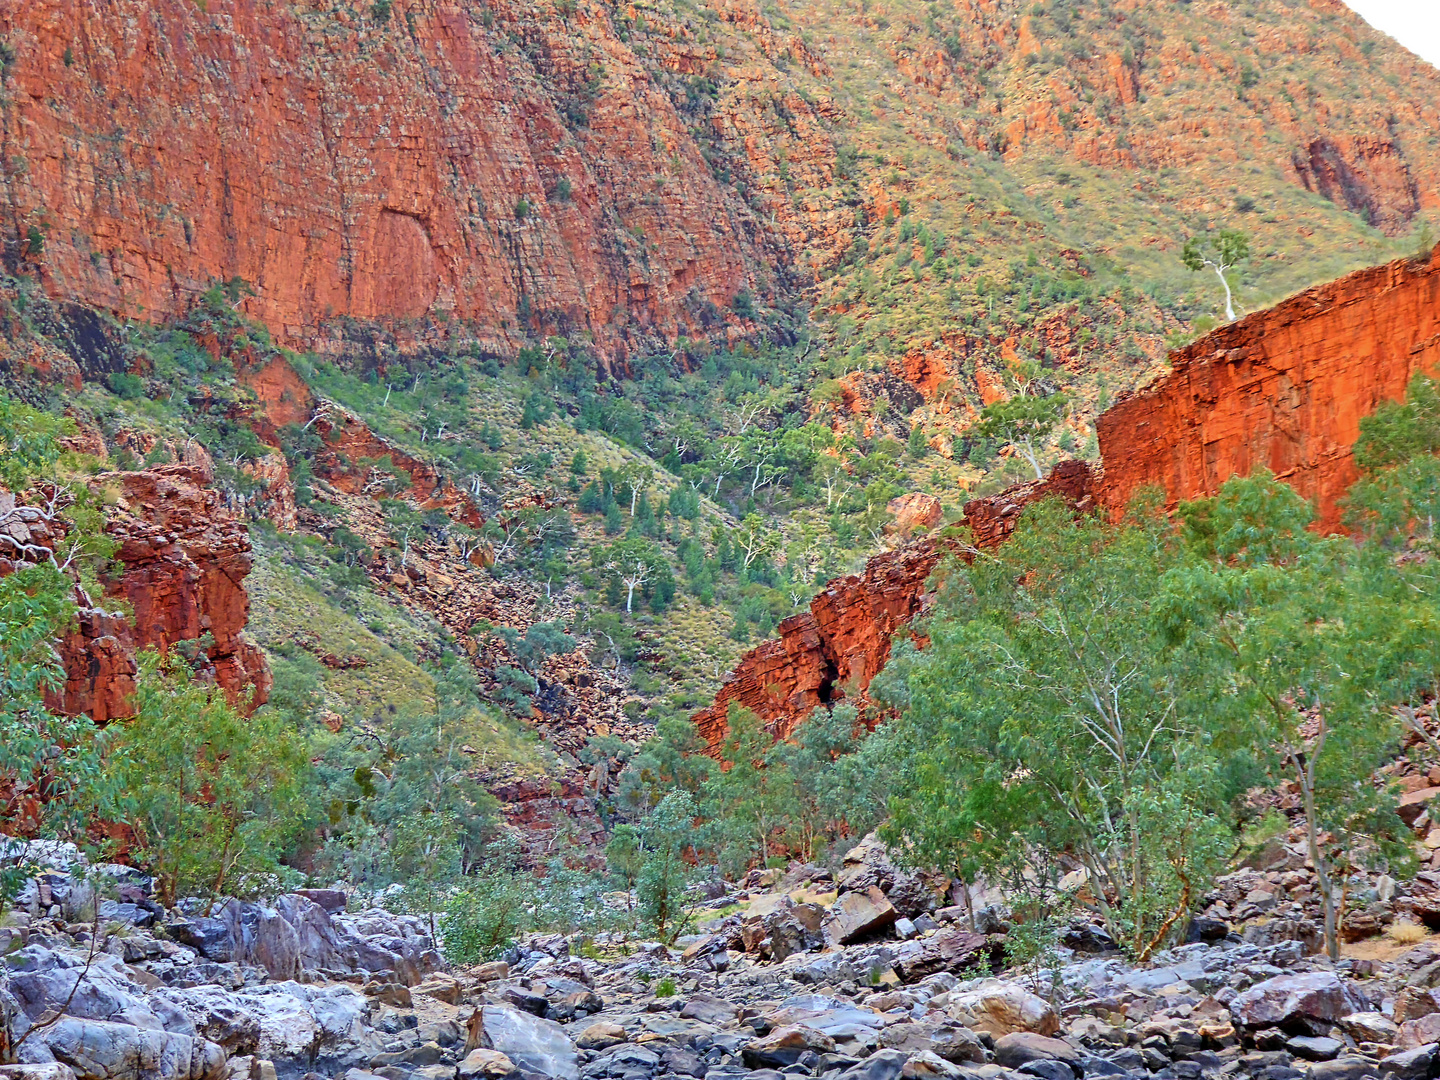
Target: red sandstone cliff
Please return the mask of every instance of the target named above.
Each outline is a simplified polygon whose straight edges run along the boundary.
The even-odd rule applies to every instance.
[[[1337,502],[1358,475],[1350,453],[1362,418],[1387,399],[1403,399],[1407,381],[1415,371],[1440,365],[1440,250],[1428,260],[1403,260],[1361,271],[1308,290],[1218,330],[1172,356],[1173,372],[1121,399],[1096,422],[1105,474],[1097,495],[1117,515],[1141,486],[1159,485],[1170,503],[1213,494],[1226,479],[1264,466],[1318,504],[1322,528],[1339,526]]]
[[[246,713],[266,701],[271,681],[261,650],[243,637],[250,604],[242,581],[251,568],[249,535],[244,523],[228,512],[204,471],[185,465],[170,465],[134,472],[100,474],[93,483],[118,491],[115,505],[107,511],[106,529],[120,545],[115,557],[120,572],[106,583],[106,600],[126,600],[134,614],[129,620],[83,605],[75,628],[59,643],[67,680],[51,706],[70,714],[86,713],[101,723],[127,714],[134,685],[135,651],[151,647],[162,651],[209,633],[214,641],[205,654],[209,674]]]
[[[719,691],[712,706],[691,717],[713,751],[726,734],[726,717],[732,700],[755,712],[777,737],[785,737],[814,707],[864,692],[889,659],[894,634],[924,609],[930,598],[926,585],[931,573],[947,551],[963,554],[964,547],[958,540],[925,538],[871,559],[860,574],[837,579],[813,600],[809,611],[790,616],[778,626],[779,635],[746,654]],[[964,521],[974,544],[984,549],[1002,543],[1013,531],[1024,505],[1057,494],[1081,509],[1089,507],[1093,475],[1086,462],[1062,462],[1047,479],[1015,486],[989,499],[972,500],[964,507]]]
[[[359,7],[224,0],[35,0],[0,5],[0,35],[16,52],[4,78],[3,137],[7,254],[40,270],[52,294],[144,318],[177,314],[215,281],[242,277],[258,291],[245,307],[284,340],[340,349],[347,317],[381,321],[410,338],[443,337],[452,319],[465,322],[485,346],[507,354],[523,342],[522,323],[538,331],[591,335],[603,359],[655,337],[707,336],[739,289],[769,292],[785,246],[735,190],[718,182],[671,98],[616,30],[609,8],[585,3],[545,10],[510,4],[398,3],[386,22]],[[41,257],[25,245],[31,226],[49,236]],[[789,108],[810,114],[798,97]]]

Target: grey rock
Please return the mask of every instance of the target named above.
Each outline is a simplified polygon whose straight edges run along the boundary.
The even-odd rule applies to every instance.
[[[55,1059],[69,1066],[83,1080],[220,1080],[225,1074],[225,1053],[217,1044],[187,1035],[101,1020],[78,1019],[67,1016],[45,1030],[42,1038]]]
[[[839,1080],[899,1080],[908,1057],[903,1051],[889,1049],[878,1051],[840,1074]]]
[[[893,925],[898,917],[898,912],[878,886],[873,885],[863,891],[853,891],[841,895],[828,911],[822,924],[822,933],[827,944],[834,945],[848,944]]]
[[[1062,1040],[1037,1034],[1033,1032],[1012,1032],[996,1040],[994,1051],[996,1063],[1006,1068],[1016,1069],[1029,1062],[1041,1060],[1054,1060],[1068,1063],[1079,1063],[1080,1052]]]
[[[504,1005],[485,1005],[482,1010],[483,1029],[492,1047],[508,1056],[519,1069],[552,1077],[556,1080],[579,1080],[579,1067],[575,1047],[557,1024]]]
[[[1076,1074],[1069,1065],[1062,1061],[1047,1059],[1040,1059],[1028,1062],[1016,1068],[1016,1072],[1023,1075],[1036,1077],[1040,1080],[1075,1080]]]
[[[859,1008],[849,1001],[820,995],[800,995],[783,1000],[779,1008],[766,1014],[766,1019],[774,1026],[801,1024],[833,1036],[834,1030],[851,1025],[874,1028],[881,1024],[877,1014],[867,1009]]]
[[[966,1075],[958,1066],[930,1052],[922,1051],[911,1055],[902,1068],[902,1080],[960,1080]]]
[[[1339,1040],[1327,1037],[1300,1036],[1289,1039],[1286,1044],[1287,1050],[1297,1057],[1312,1061],[1326,1061],[1337,1057],[1344,1048],[1345,1044]]]
[[[684,1019],[691,1019],[719,1026],[727,1026],[734,1023],[737,1015],[737,1008],[728,1001],[711,995],[698,994],[689,998],[680,1011],[679,1016]]]
[[[233,942],[229,928],[223,920],[209,917],[198,916],[191,918],[174,919],[165,926],[170,938],[194,949],[207,959],[219,963],[229,963],[233,958]]]
[[[1389,1056],[1379,1062],[1378,1069],[1382,1076],[1396,1080],[1422,1080],[1431,1075],[1436,1063],[1437,1051],[1440,1051],[1440,1044],[1432,1043]]]
[[[1329,971],[1316,971],[1301,974],[1283,975],[1263,981],[1238,995],[1229,1006],[1235,1023],[1253,1028],[1284,1025],[1297,1020],[1317,1020],[1333,1023],[1350,1014],[1369,1011],[1369,1002],[1362,993],[1346,980]]]
[[[1379,1067],[1375,1061],[1356,1055],[1346,1055],[1330,1061],[1317,1063],[1309,1070],[1307,1080],[1361,1080],[1365,1077],[1380,1077]]]
[[[953,1024],[947,1024],[939,1027],[918,1023],[903,1023],[887,1027],[880,1033],[880,1045],[887,1048],[902,1050],[912,1054],[931,1053],[954,1064],[969,1063],[980,1064],[986,1062],[986,1052],[978,1037],[967,1029]]]
[[[773,1067],[780,1068],[794,1064],[807,1052],[821,1053],[834,1052],[836,1048],[835,1041],[828,1035],[814,1028],[798,1024],[792,1024],[774,1030],[768,1034],[752,1041],[743,1048],[742,1054],[745,1064],[752,1069]]]

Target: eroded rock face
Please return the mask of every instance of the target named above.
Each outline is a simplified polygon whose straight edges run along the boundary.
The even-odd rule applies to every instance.
[[[862,573],[838,579],[812,601],[810,610],[780,622],[778,636],[748,653],[722,686],[712,706],[691,718],[713,749],[725,738],[727,711],[732,700],[754,711],[778,737],[785,737],[814,707],[842,699],[850,686],[863,693],[888,660],[894,633],[921,612],[928,602],[927,580],[946,550],[960,550],[948,541],[926,538],[870,559]],[[997,495],[965,504],[963,521],[979,547],[988,548],[1003,542],[1013,531],[1024,506],[1050,496],[1060,496],[1079,509],[1090,507],[1094,480],[1090,465],[1079,461],[1061,462],[1046,480],[1019,485]]]
[[[1418,370],[1432,371],[1440,361],[1440,247],[1428,261],[1403,260],[1358,272],[1309,290],[1222,328],[1174,355],[1172,373],[1122,399],[1096,422],[1104,470],[1099,499],[1117,516],[1140,487],[1158,485],[1171,503],[1214,494],[1226,479],[1267,468],[1308,498],[1318,501],[1322,529],[1340,526],[1339,500],[1358,475],[1350,450],[1359,434],[1359,421],[1385,400],[1403,399],[1408,379]]]
[[[761,266],[783,259],[785,240],[713,174],[675,104],[602,10],[571,16],[516,5],[481,8],[451,0],[373,18],[370,9],[227,2],[218,13],[185,0],[50,0],[17,6],[5,16],[6,40],[17,50],[6,98],[7,128],[25,143],[28,167],[11,192],[18,219],[43,210],[52,229],[43,264],[51,293],[150,318],[180,311],[215,280],[246,279],[259,293],[246,306],[282,339],[334,350],[346,347],[344,317],[381,321],[412,340],[443,338],[451,316],[476,329],[487,348],[510,354],[523,342],[522,323],[560,332],[591,331],[603,359],[622,358],[636,341],[727,332],[724,312],[742,288],[763,292],[775,278]],[[658,62],[703,71],[715,56],[689,42]],[[808,103],[792,93],[785,105],[801,114],[809,141],[829,149]],[[748,133],[732,123],[719,135],[740,143]]]
[[[754,711],[782,737],[815,707],[844,697],[846,685],[864,689],[889,658],[892,634],[923,608],[925,597],[925,583],[941,556],[942,548],[930,539],[872,558],[862,574],[838,579],[812,601],[811,609],[780,622],[778,636],[748,653],[722,687],[713,705],[692,718],[712,747],[718,747],[725,737],[727,711],[732,700]]]
[[[247,713],[266,701],[272,681],[261,650],[243,635],[250,607],[243,581],[252,567],[247,526],[223,506],[220,494],[208,486],[211,478],[201,467],[170,464],[140,471],[99,474],[92,483],[117,495],[107,514],[107,530],[120,545],[114,557],[122,571],[105,585],[107,600],[124,599],[134,611],[132,620],[92,607],[83,608],[75,628],[59,643],[67,679],[51,706],[72,714],[87,713],[100,723],[128,713],[128,701],[134,689],[135,652],[149,647],[162,651],[209,633],[215,641],[206,654],[214,681]]]

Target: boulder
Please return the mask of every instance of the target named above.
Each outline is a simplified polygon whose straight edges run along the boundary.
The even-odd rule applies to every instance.
[[[576,1048],[583,1050],[602,1050],[626,1042],[628,1037],[624,1027],[612,1022],[596,1022],[585,1028],[575,1041]]]
[[[193,948],[204,958],[219,963],[226,963],[232,961],[233,943],[229,928],[223,920],[210,917],[197,916],[190,918],[178,918],[166,924],[166,931],[173,940]]]
[[[1059,1029],[1059,1017],[1049,1003],[1015,983],[997,979],[986,979],[973,989],[951,995],[947,1011],[951,1017],[971,1027],[998,1037],[1015,1032],[1027,1031],[1046,1036],[1054,1035]]]
[[[814,1028],[798,1024],[777,1028],[767,1035],[752,1041],[742,1048],[742,1058],[749,1069],[782,1068],[794,1064],[805,1052],[832,1053],[836,1050],[835,1042],[830,1036]]]
[[[902,1023],[886,1027],[880,1034],[880,1045],[886,1048],[902,1050],[912,1054],[931,1054],[951,1063],[984,1063],[987,1058],[984,1046],[973,1032],[954,1024],[946,1024],[938,1027],[919,1023]]]
[[[1415,1049],[1433,1042],[1440,1042],[1440,1013],[1435,1013],[1400,1024],[1396,1035],[1393,1041],[1396,1046],[1403,1050]]]
[[[1075,1068],[1065,1062],[1046,1058],[1041,1058],[1026,1063],[1020,1066],[1015,1070],[1018,1075],[1026,1077],[1034,1077],[1038,1080],[1076,1080],[1076,1073]]]
[[[898,917],[896,909],[876,885],[861,891],[845,893],[830,907],[822,924],[822,931],[826,943],[833,946],[852,943],[892,925]]]
[[[0,1065],[0,1080],[78,1080],[68,1065],[56,1062],[47,1063]]]
[[[1332,1024],[1353,1013],[1369,1011],[1370,1004],[1364,995],[1347,981],[1331,972],[1318,971],[1278,976],[1259,983],[1235,997],[1229,1006],[1235,1024],[1250,1028],[1282,1026],[1313,1020]]]
[[[901,1080],[959,1080],[966,1075],[958,1066],[930,1052],[920,1051],[911,1055],[902,1067]]]
[[[838,1080],[900,1080],[908,1056],[902,1051],[889,1049],[877,1051],[862,1061],[839,1074]]]
[[[515,1072],[516,1067],[509,1057],[499,1051],[491,1049],[477,1048],[466,1055],[460,1063],[456,1072],[459,1080],[498,1080]]]
[[[219,1046],[204,1039],[169,1031],[100,1020],[71,1018],[67,1016],[45,1030],[42,1036],[46,1046],[55,1059],[69,1066],[81,1080],[221,1080],[225,1075],[225,1053]]]
[[[1384,1014],[1379,1012],[1362,1012],[1350,1014],[1342,1018],[1337,1022],[1343,1031],[1358,1042],[1392,1043],[1399,1032],[1397,1024]],[[1397,1017],[1400,1011],[1397,998],[1396,1011]]]
[[[560,1080],[579,1080],[578,1060],[575,1048],[558,1024],[505,1005],[485,1005],[482,1010],[483,1029],[491,1048],[500,1051],[520,1069]]]
[[[1407,986],[1402,988],[1396,996],[1393,1009],[1393,1019],[1396,1024],[1415,1019],[1440,1011],[1434,991],[1423,987]]]
[[[859,1007],[848,1001],[817,995],[799,995],[782,1001],[780,1008],[764,1015],[773,1028],[800,1024],[839,1039],[842,1032],[849,1038],[853,1029],[876,1030],[884,1024],[876,1013]]]
[[[1296,1057],[1312,1061],[1327,1061],[1336,1058],[1345,1047],[1343,1042],[1335,1038],[1310,1036],[1297,1036],[1289,1039],[1285,1045],[1287,1050]]]
[[[1366,1077],[1376,1077],[1378,1070],[1383,1070],[1383,1064],[1379,1066],[1371,1059],[1355,1054],[1349,1054],[1330,1061],[1318,1062],[1311,1066],[1308,1075],[1308,1080],[1361,1080]],[[1422,1078],[1409,1078],[1409,1080],[1422,1080]]]
[[[336,889],[299,889],[295,890],[295,895],[302,897],[318,905],[328,914],[332,915],[345,911],[347,906],[347,896],[342,890]]]
[[[1069,1064],[1078,1063],[1081,1055],[1075,1048],[1063,1040],[1038,1034],[1029,1030],[1008,1033],[996,1040],[994,1050],[996,1063],[1006,1068],[1017,1069],[1031,1061],[1060,1061]]]
[[[678,1015],[683,1019],[691,1019],[723,1027],[733,1023],[737,1015],[737,1009],[733,1004],[720,998],[703,994],[698,994],[688,998]]]
[[[1432,1073],[1440,1043],[1428,1043],[1409,1050],[1390,1055],[1382,1060],[1379,1065],[1380,1075],[1388,1080],[1426,1080]]]

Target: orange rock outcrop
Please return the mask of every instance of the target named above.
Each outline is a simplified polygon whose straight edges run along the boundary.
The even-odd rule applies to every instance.
[[[1121,399],[1096,423],[1104,470],[1098,498],[1117,515],[1140,488],[1154,484],[1164,489],[1169,503],[1214,494],[1226,479],[1265,467],[1318,504],[1320,528],[1337,529],[1341,516],[1339,501],[1358,475],[1351,453],[1361,419],[1385,400],[1403,399],[1410,375],[1440,366],[1440,250],[1427,259],[1403,260],[1363,270],[1304,292],[1222,328],[1172,355],[1173,372]]]
[[[964,506],[964,523],[977,547],[995,547],[1010,537],[1026,503],[1059,494],[1078,510],[1100,508],[1117,518],[1141,487],[1162,487],[1169,504],[1214,494],[1227,478],[1267,468],[1319,506],[1319,528],[1340,527],[1341,498],[1359,475],[1351,453],[1361,420],[1385,400],[1400,400],[1413,373],[1440,369],[1440,246],[1428,258],[1407,259],[1363,270],[1299,294],[1220,329],[1172,355],[1172,372],[1118,401],[1097,423],[1103,470],[1098,473],[1082,461],[1061,462],[1045,480],[1026,483]],[[753,710],[782,738],[815,706],[843,696],[842,687],[863,691],[888,659],[892,634],[926,606],[925,583],[946,543],[927,539],[872,559],[862,574],[840,579],[815,599],[810,610],[780,624],[779,636],[747,654],[720,690],[714,704],[693,719],[713,749],[724,738],[726,713],[731,700]]]
[[[106,601],[125,600],[134,614],[130,619],[92,606],[82,606],[77,623],[59,644],[67,680],[50,705],[70,714],[87,713],[100,723],[128,715],[136,668],[135,652],[149,647],[165,652],[182,641],[193,641],[208,633],[213,640],[203,654],[202,670],[246,713],[266,702],[272,680],[261,650],[243,636],[250,605],[242,580],[251,571],[250,542],[245,523],[226,510],[204,471],[187,465],[167,465],[135,472],[100,474],[93,483],[116,491],[115,505],[107,510],[106,529],[120,545],[114,556],[120,572],[106,582]]]

